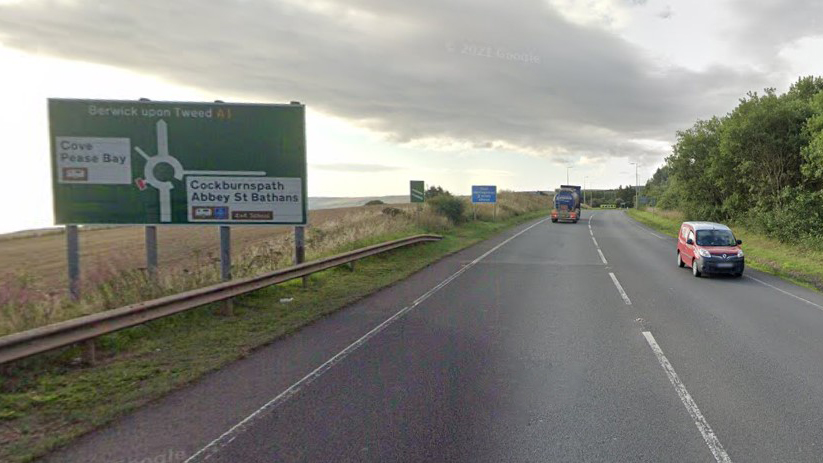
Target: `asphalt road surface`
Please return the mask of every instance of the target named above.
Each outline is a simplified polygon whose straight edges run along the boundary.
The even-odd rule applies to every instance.
[[[575,224],[530,223],[450,257],[403,281],[267,347],[193,385],[140,410],[52,455],[47,461],[118,462],[444,461],[457,462],[629,461],[748,462],[823,461],[823,296],[748,269],[742,279],[726,277],[696,278],[676,265],[674,241],[636,223],[619,211],[597,211]]]

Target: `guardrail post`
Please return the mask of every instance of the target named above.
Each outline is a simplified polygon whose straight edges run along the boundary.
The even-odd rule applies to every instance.
[[[220,255],[221,277],[221,281],[228,281],[232,279],[231,270],[231,230],[230,226],[220,226]],[[222,315],[232,315],[233,309],[232,299],[226,299],[223,304]]]
[[[153,282],[157,282],[157,265],[158,261],[157,242],[157,227],[153,225],[150,225],[145,227],[146,264],[148,277]]]
[[[295,265],[303,263],[305,260],[305,226],[294,226],[295,250],[294,258]],[[308,277],[304,276],[302,279],[302,284],[305,289],[308,285]]]
[[[66,225],[67,258],[68,268],[69,291],[72,301],[78,301],[80,297],[80,268],[79,245],[79,237],[77,225]],[[84,363],[92,366],[96,360],[96,346],[94,338],[82,342],[81,352],[81,356]]]

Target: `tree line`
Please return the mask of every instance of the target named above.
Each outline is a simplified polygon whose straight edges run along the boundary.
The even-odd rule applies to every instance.
[[[644,195],[655,199],[658,207],[682,211],[688,219],[730,222],[742,224],[784,241],[810,240],[823,245],[823,132],[823,78],[810,76],[798,79],[787,92],[778,95],[774,88],[766,88],[763,93],[749,92],[732,111],[724,116],[697,121],[692,127],[676,132],[676,142],[664,164],[646,184]]]

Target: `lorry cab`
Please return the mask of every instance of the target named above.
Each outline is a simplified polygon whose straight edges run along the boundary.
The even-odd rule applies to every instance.
[[[683,222],[680,229],[676,251],[678,267],[690,266],[695,277],[699,277],[705,273],[726,273],[738,277],[742,276],[745,267],[744,254],[740,246],[743,242],[735,238],[730,228],[726,225],[710,222]]]

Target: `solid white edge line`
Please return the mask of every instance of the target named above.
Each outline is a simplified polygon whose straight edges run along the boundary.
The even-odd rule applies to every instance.
[[[654,236],[657,238],[662,239],[667,239],[667,237],[660,235],[645,228],[641,225],[634,219],[630,217],[629,217],[633,225],[637,227],[637,228]]]
[[[598,247],[597,250],[597,251],[604,265],[608,265],[608,263],[603,253],[602,252]]]
[[[189,463],[206,460],[232,441],[255,421],[286,401],[323,374],[373,337],[442,288],[487,256],[504,245],[550,218],[546,218],[524,229],[500,243],[453,274],[418,298],[410,305],[402,309],[372,329],[364,335],[285,390],[251,414],[187,459],[183,463]]]
[[[647,331],[643,331],[642,333],[666,373],[667,376],[704,439],[715,459],[719,463],[732,463],[730,458],[712,429],[699,409],[696,403],[676,373],[673,367],[654,338],[651,332]]]
[[[624,301],[625,301],[626,305],[632,305],[632,303],[627,294],[624,290],[616,277],[614,273],[610,272],[609,274],[613,282]]]
[[[808,304],[813,306],[819,309],[823,310],[823,306],[808,300],[804,298],[782,289],[777,287],[757,278],[753,277],[749,275],[743,275],[746,277],[766,286],[776,290],[782,293],[797,299]]]

